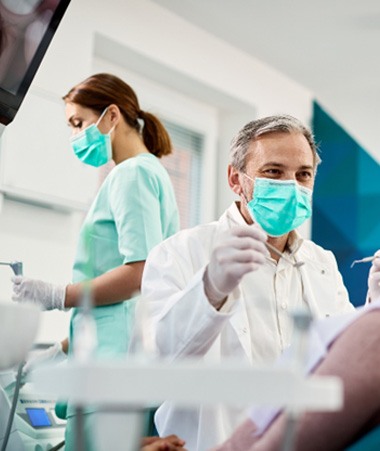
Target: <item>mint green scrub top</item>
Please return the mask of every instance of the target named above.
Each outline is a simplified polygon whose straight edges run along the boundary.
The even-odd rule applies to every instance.
[[[97,277],[124,264],[146,260],[149,252],[154,246],[178,231],[179,227],[179,216],[174,191],[167,171],[153,154],[140,154],[122,162],[113,168],[102,185],[88,213],[81,230],[73,271],[73,283],[79,282]],[[98,345],[96,351],[96,358],[116,358],[125,354],[130,340],[134,317],[134,300],[94,308],[93,313],[97,328]],[[78,316],[78,308],[73,308],[70,326],[70,337],[69,356],[72,351],[71,345],[75,331],[75,323]],[[74,413],[69,404],[67,415]]]

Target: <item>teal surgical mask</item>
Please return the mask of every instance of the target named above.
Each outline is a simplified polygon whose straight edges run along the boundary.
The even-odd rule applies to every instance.
[[[102,134],[98,128],[98,125],[108,109],[107,107],[101,115],[96,123],[90,125],[70,139],[71,145],[76,156],[84,163],[96,167],[102,166],[111,160],[112,156],[112,149],[110,135],[113,130],[114,126],[108,134]]]
[[[295,180],[276,180],[264,178],[252,178],[245,174],[243,174],[254,182],[254,188],[253,199],[247,203],[247,207],[253,220],[259,224],[269,236],[277,237],[288,233],[298,227],[311,217],[312,211],[312,190],[301,186]]]

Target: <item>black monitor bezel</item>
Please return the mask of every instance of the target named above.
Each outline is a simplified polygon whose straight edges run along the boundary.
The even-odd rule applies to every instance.
[[[30,86],[46,52],[61,21],[71,0],[61,0],[54,12],[49,24],[37,49],[35,54],[32,59],[16,93],[12,93],[0,87],[0,124],[7,125],[12,122]]]

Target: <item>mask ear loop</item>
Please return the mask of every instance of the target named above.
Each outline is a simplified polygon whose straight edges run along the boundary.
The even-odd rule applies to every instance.
[[[241,195],[246,205],[247,205],[249,201],[248,200],[243,190],[241,191]]]
[[[116,126],[116,124],[114,124],[111,128],[109,132],[108,131],[108,135],[112,135],[111,134],[114,130]]]
[[[110,107],[106,107],[103,112],[102,112],[100,116],[95,124],[98,128],[98,126],[100,122],[107,112],[109,108]],[[116,124],[114,124],[111,128],[107,135],[111,135],[111,134],[114,130],[116,126]]]
[[[244,192],[243,187],[241,193],[241,194],[246,204],[246,206],[249,202]],[[254,182],[254,179],[246,174],[247,173],[242,173],[242,175],[246,177],[253,182]],[[253,199],[253,196],[252,197]]]
[[[103,112],[102,112],[100,116],[95,124],[98,128],[98,126],[102,119],[105,115],[107,112],[109,108],[110,107],[106,107]]]

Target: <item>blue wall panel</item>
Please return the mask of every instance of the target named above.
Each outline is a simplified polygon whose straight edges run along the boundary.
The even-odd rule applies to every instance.
[[[321,152],[322,164],[319,166],[315,185],[313,202],[312,239],[318,244],[333,251],[337,259],[339,268],[342,274],[352,302],[357,306],[364,303],[367,290],[367,278],[370,264],[355,265],[351,270],[350,266],[352,261],[373,254],[380,246],[380,166],[318,103],[314,102],[312,127]]]

